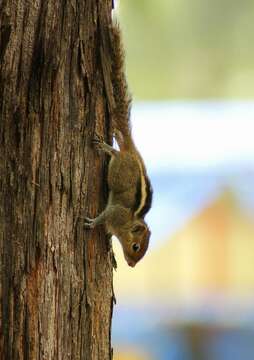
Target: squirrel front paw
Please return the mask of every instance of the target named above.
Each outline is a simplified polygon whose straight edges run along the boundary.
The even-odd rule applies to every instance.
[[[95,219],[90,219],[92,218],[85,217],[84,220],[84,224],[85,228],[92,229],[95,227]]]

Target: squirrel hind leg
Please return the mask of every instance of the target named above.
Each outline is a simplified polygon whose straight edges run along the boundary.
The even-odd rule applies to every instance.
[[[113,147],[109,145],[97,138],[96,137],[93,141],[93,143],[99,151],[102,151],[106,153],[111,156],[116,156],[116,155],[118,152],[119,151],[113,148]]]
[[[120,150],[124,150],[125,146],[125,142],[122,134],[119,130],[114,130],[114,137],[120,149]]]

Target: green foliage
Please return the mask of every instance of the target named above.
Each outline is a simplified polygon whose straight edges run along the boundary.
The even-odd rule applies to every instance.
[[[127,69],[130,86],[137,99],[200,98],[223,98],[252,97],[254,93],[254,47],[253,43],[254,25],[253,19],[254,9],[254,0],[246,0],[242,2],[234,0],[160,0],[156,1],[148,0],[120,0],[120,16],[123,29],[127,60]]]

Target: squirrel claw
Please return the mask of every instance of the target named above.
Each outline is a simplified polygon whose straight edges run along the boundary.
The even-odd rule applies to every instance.
[[[103,138],[97,134],[95,134],[94,139],[93,137],[92,143],[96,148],[99,151],[103,151]]]
[[[92,142],[93,144],[97,145],[104,142],[103,141],[103,140],[101,136],[97,134],[95,134],[93,139]]]
[[[94,223],[94,219],[93,219],[86,217],[84,219],[84,225],[86,228],[90,228],[90,229],[94,228],[95,224]]]

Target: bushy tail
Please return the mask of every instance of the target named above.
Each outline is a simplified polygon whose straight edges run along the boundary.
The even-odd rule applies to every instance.
[[[125,56],[123,47],[122,42],[122,38],[120,29],[118,23],[115,22],[112,26],[110,33],[111,34],[112,56],[112,79],[113,91],[115,103],[115,107],[113,111],[113,116],[112,121],[114,134],[118,143],[120,147],[124,148],[128,148],[132,144],[131,133],[130,115],[131,105],[132,99],[128,89],[128,86],[125,74]]]

